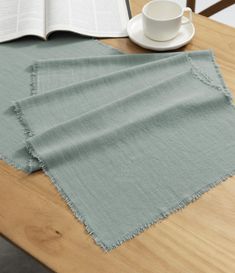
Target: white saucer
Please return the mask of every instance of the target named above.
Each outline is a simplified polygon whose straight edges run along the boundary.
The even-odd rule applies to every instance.
[[[139,14],[131,19],[128,23],[127,27],[127,31],[130,39],[135,43],[140,46],[144,48],[152,50],[161,51],[171,50],[179,48],[183,46],[191,41],[195,33],[195,29],[193,24],[189,23],[182,25],[176,37],[168,41],[161,42],[152,40],[145,36],[143,32],[142,21],[142,14]],[[188,20],[185,17],[184,20]]]

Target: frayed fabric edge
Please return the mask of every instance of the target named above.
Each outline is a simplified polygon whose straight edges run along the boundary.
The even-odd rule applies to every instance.
[[[31,159],[28,160],[28,162],[27,166],[22,166],[18,163],[11,159],[1,153],[0,154],[0,160],[2,160],[4,161],[11,166],[17,169],[18,170],[26,172],[28,174],[30,174],[32,172],[31,163]],[[38,65],[36,61],[31,67],[30,84],[30,95],[32,96],[37,94],[37,81]],[[20,109],[15,101],[14,103],[13,101],[13,108],[15,113],[18,117],[18,120],[22,119],[21,118],[18,110],[17,112],[16,110],[17,107],[19,111]],[[20,122],[24,129],[25,131],[27,127],[22,124],[24,120],[20,120],[22,121]],[[23,133],[27,134],[26,132]]]
[[[36,60],[31,66],[30,84],[30,94],[31,96],[39,94],[38,93],[38,70],[39,64]],[[95,38],[92,38],[90,39],[97,43],[97,45],[98,45],[102,47],[107,49],[108,48],[112,50],[115,56],[116,55],[123,55],[128,54],[118,49],[113,47],[113,46],[106,44],[105,44],[99,40]]]
[[[234,107],[233,98],[232,92],[229,89],[226,85],[225,81],[224,81],[219,65],[216,63],[214,51],[212,50],[209,51],[209,56],[211,57],[211,61],[217,76],[220,82],[220,84],[215,84],[213,79],[199,68],[195,63],[194,65],[192,58],[188,55],[190,54],[187,55],[189,63],[191,64],[193,71],[192,69],[194,76],[195,76],[201,81],[215,89],[216,89],[222,93],[223,93],[229,104],[230,105]]]
[[[220,81],[223,91],[223,92],[229,99],[231,104],[234,106],[234,99],[232,93],[227,86],[222,75],[221,70],[219,65],[217,64],[215,55],[214,51],[211,51],[211,57],[212,63],[216,72],[217,75]]]
[[[60,186],[57,180],[49,171],[45,163],[36,152],[33,146],[29,141],[30,137],[34,136],[34,134],[24,117],[24,115],[20,105],[18,102],[13,102],[13,107],[16,114],[16,116],[20,124],[22,125],[24,132],[26,140],[25,141],[26,148],[29,154],[34,158],[38,160],[39,164],[45,175],[47,175],[50,179],[52,183],[55,187],[72,212],[76,219],[80,220],[84,225],[88,234],[92,237],[96,244],[106,251],[110,250],[103,242],[99,240],[96,234],[89,224],[87,222],[84,215],[79,211],[72,201]],[[27,170],[28,173],[31,170]]]
[[[102,248],[106,252],[110,251],[115,248],[119,246],[126,241],[130,240],[141,233],[154,224],[158,223],[165,219],[172,214],[181,210],[191,203],[197,200],[205,193],[234,175],[235,175],[235,170],[228,174],[220,178],[214,182],[210,183],[201,189],[197,191],[188,197],[182,200],[174,206],[161,213],[160,215],[157,215],[145,223],[141,225],[132,231],[127,233],[114,243],[110,244],[105,243],[100,240],[96,233],[87,221],[84,215],[74,204],[59,184],[58,179],[54,178],[56,177],[50,173],[46,164],[42,158],[38,155],[29,139],[31,137],[34,135],[27,122],[24,117],[23,112],[19,103],[15,102],[13,105],[17,118],[22,126],[23,126],[26,138],[26,146],[27,150],[32,157],[37,159],[44,173],[44,174],[48,176],[60,195],[72,212],[75,218],[83,223],[88,234],[92,237],[96,244]]]
[[[187,198],[184,199],[177,204],[166,211],[157,216],[152,218],[152,220],[151,220],[135,229],[135,230],[126,234],[119,240],[110,246],[108,246],[106,250],[109,251],[117,247],[126,241],[133,239],[133,238],[152,226],[153,225],[161,222],[167,218],[172,214],[180,211],[200,198],[201,196],[217,186],[223,182],[227,181],[227,179],[235,175],[235,170],[234,170],[229,174],[228,174],[214,182],[207,185],[193,194]]]
[[[36,61],[31,67],[31,75],[30,90],[30,95],[32,96],[37,94],[38,86],[38,81],[37,77],[38,73],[38,64]]]
[[[77,219],[83,223],[85,227],[88,234],[92,237],[96,244],[100,246],[105,252],[110,251],[115,248],[119,246],[126,241],[130,240],[141,233],[154,224],[158,223],[165,219],[172,214],[179,211],[183,209],[191,203],[199,199],[202,195],[234,175],[235,175],[235,170],[214,182],[207,185],[190,196],[184,199],[174,206],[159,215],[157,215],[145,223],[141,225],[132,231],[127,233],[114,243],[110,245],[105,244],[100,240],[95,232],[87,222],[85,217],[78,209],[60,186],[57,179],[51,174],[46,165],[44,161],[36,152],[32,144],[30,143],[29,138],[33,136],[34,134],[24,117],[20,104],[14,101],[13,106],[18,120],[23,127],[26,138],[26,146],[27,150],[32,157],[37,159],[43,171],[50,179],[52,183],[60,194],[62,198],[66,203],[72,212],[76,219]],[[37,94],[37,75],[38,65],[36,61],[32,66],[31,81],[31,95]],[[224,82],[223,78],[215,61],[214,55],[212,52],[212,61],[222,85],[224,95],[229,98],[230,103],[232,99],[231,94]],[[27,168],[23,168],[5,157],[0,155],[0,159],[4,160],[9,164],[16,168],[30,173],[30,166]],[[199,76],[203,76],[206,78],[203,79],[200,77],[200,80],[204,80],[207,84],[211,85],[210,79],[205,75],[196,69],[195,72],[195,65],[193,71]],[[97,40],[96,40],[98,44],[104,47],[109,47],[118,53],[126,54],[118,50]],[[191,62],[190,57],[187,55],[189,61]],[[218,86],[212,86],[217,89],[218,89]]]
[[[18,170],[20,170],[25,172],[28,174],[30,174],[32,171],[31,164],[31,160],[29,157],[28,164],[25,166],[23,166],[15,162],[14,160],[10,159],[6,156],[1,153],[0,154],[0,160],[4,160],[6,163],[15,168]],[[24,120],[22,117],[22,115],[19,104],[16,102],[14,102],[12,106],[13,110],[14,111],[16,115],[18,120],[22,126],[23,127],[25,136],[30,136],[30,130],[26,131],[27,125],[28,124],[24,124]]]
[[[29,169],[26,167],[22,166],[14,161],[10,159],[6,156],[1,153],[0,154],[0,160],[3,160],[4,161],[9,165],[17,169],[18,170],[23,171],[27,173],[30,173]]]
[[[49,171],[45,163],[44,162],[36,152],[33,146],[30,142],[26,140],[26,147],[30,155],[31,155],[38,160],[41,167],[45,175],[47,175],[50,179],[52,183],[55,187],[61,196],[63,200],[64,200],[69,208],[72,212],[76,219],[77,219],[83,223],[85,227],[88,234],[92,237],[96,244],[106,251],[109,251],[108,247],[99,240],[96,234],[89,224],[87,222],[85,217],[77,208],[72,201],[61,187],[58,182],[58,181]]]

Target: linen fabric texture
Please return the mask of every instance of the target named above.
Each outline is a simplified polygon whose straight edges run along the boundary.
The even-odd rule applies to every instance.
[[[25,154],[19,158],[13,156],[17,149],[12,149],[8,156],[25,170],[32,172],[41,168],[50,178],[77,218],[81,220],[98,245],[106,250],[110,250],[136,235],[155,222],[182,208],[212,187],[234,174],[235,158],[234,154],[235,148],[235,114],[230,93],[224,83],[211,51],[122,55],[110,48],[106,48],[94,41],[81,41],[76,44],[78,54],[73,56],[69,54],[56,59],[52,55],[48,60],[36,55],[37,61],[33,63],[30,70],[27,65],[33,60],[34,52],[24,69],[25,80],[22,84],[25,88],[24,93],[15,96],[15,103],[6,111],[13,121],[14,116],[25,132],[25,143],[21,134],[17,135],[16,145],[21,144]],[[82,46],[91,50],[97,51],[97,55],[86,57],[80,53],[84,50]],[[6,151],[12,139],[4,144]]]

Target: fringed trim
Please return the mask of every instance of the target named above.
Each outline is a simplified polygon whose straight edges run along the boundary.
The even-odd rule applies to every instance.
[[[108,248],[103,242],[99,240],[95,232],[87,222],[85,217],[78,209],[60,186],[57,179],[50,173],[45,163],[36,152],[33,146],[30,142],[29,139],[34,136],[34,134],[24,117],[23,112],[19,103],[18,102],[14,102],[13,104],[14,110],[17,116],[17,118],[22,126],[23,127],[26,139],[25,144],[26,144],[26,148],[28,152],[33,158],[37,159],[41,168],[45,174],[49,177],[52,182],[52,183],[60,194],[61,196],[73,213],[75,217],[83,223],[89,235],[91,235],[94,240],[96,244],[100,246],[107,252]],[[30,173],[30,170],[26,170],[29,171]]]
[[[212,80],[208,75],[203,72],[202,71],[200,68],[193,63],[192,57],[191,57],[188,55],[187,54],[188,60],[189,62],[195,71],[197,71],[198,75],[200,75],[200,77],[201,77],[206,81],[209,83],[210,83],[214,82]]]
[[[219,65],[216,63],[215,58],[214,52],[212,50],[211,55],[211,59],[216,72],[219,79],[221,83],[223,89],[223,93],[227,95],[230,99],[230,103],[234,106],[234,102],[233,104],[234,99],[232,94],[226,84],[222,76],[222,73],[221,73]]]
[[[37,94],[38,90],[38,84],[37,80],[38,70],[38,63],[34,63],[31,67],[31,78],[30,89],[31,93],[30,93],[32,96]]]
[[[106,244],[99,239],[96,233],[89,224],[86,219],[84,215],[75,205],[69,197],[64,191],[59,184],[57,179],[51,174],[44,161],[36,152],[32,144],[30,143],[29,138],[34,135],[24,118],[22,110],[19,104],[15,103],[14,105],[17,116],[24,129],[26,137],[26,147],[29,153],[32,157],[37,159],[43,171],[50,179],[57,190],[72,212],[76,219],[77,219],[83,223],[88,234],[92,237],[96,244],[100,246],[105,251],[109,251],[124,243],[124,242],[133,238],[154,224],[161,221],[166,218],[170,215],[184,208],[189,204],[197,200],[200,196],[208,191],[235,174],[235,170],[214,182],[207,185],[190,196],[184,199],[174,206],[158,215],[157,215],[144,224],[141,225],[132,231],[127,233],[114,243],[110,245]]]
[[[33,136],[32,130],[30,128],[27,122],[24,117],[20,104],[17,102],[13,102],[13,108],[15,113],[17,117],[17,118],[22,126],[24,130],[25,136],[28,138]]]
[[[26,139],[32,137],[33,135],[33,133],[24,117],[21,108],[20,104],[17,102],[13,102],[13,109],[19,122],[22,126]],[[31,173],[33,168],[32,167],[32,159],[29,159],[27,165],[24,169],[27,173]]]
[[[0,154],[0,160],[3,160],[4,161],[9,165],[17,169],[18,170],[25,171],[23,172],[30,173],[29,169],[28,168],[28,167],[21,166],[21,165],[8,158],[8,157],[2,154]]]
[[[161,213],[160,215],[157,215],[145,223],[141,225],[132,231],[127,233],[114,243],[110,245],[111,244],[106,244],[99,239],[96,233],[89,224],[86,219],[83,213],[79,210],[68,196],[60,186],[57,179],[51,174],[46,165],[44,161],[36,152],[33,146],[28,139],[34,135],[28,124],[24,118],[22,110],[19,103],[15,102],[13,106],[16,113],[17,117],[24,129],[25,134],[26,138],[26,147],[29,153],[32,157],[37,159],[44,173],[48,176],[59,193],[73,213],[76,219],[80,220],[84,225],[87,231],[92,237],[96,243],[106,251],[109,251],[124,243],[124,242],[133,238],[154,224],[161,221],[166,218],[170,215],[186,207],[186,206],[200,198],[202,195],[222,182],[235,175],[235,170],[214,182],[207,185],[190,196],[182,200],[174,206]],[[205,83],[217,89],[221,90],[221,87],[216,85],[211,85],[211,80],[207,78],[207,74],[201,73],[194,69],[194,66],[192,66],[192,71],[197,78],[201,80]],[[189,63],[191,62],[190,57],[187,55]],[[219,73],[218,76],[222,78]]]
[[[194,64],[192,58],[186,53],[189,64],[190,62],[191,67],[191,71],[194,77],[198,79],[205,84],[219,91],[224,94],[226,98],[230,105],[234,106],[233,102],[233,98],[231,93],[229,90],[226,86],[222,76],[219,70],[219,66],[217,65],[215,61],[213,52],[211,50],[211,52],[210,56],[217,75],[221,83],[221,85],[215,84],[212,78],[211,78],[197,66]]]
[[[102,241],[100,241],[95,232],[87,222],[85,216],[81,213],[61,187],[58,182],[58,181],[50,172],[47,167],[45,163],[36,152],[33,146],[30,142],[26,140],[26,146],[28,151],[32,156],[38,160],[43,171],[50,179],[55,187],[70,209],[73,213],[76,219],[77,219],[83,223],[85,227],[88,234],[91,235],[96,244],[100,246],[106,251],[110,250],[109,249]]]
[[[226,180],[231,177],[235,175],[235,169],[228,174],[223,177],[219,178],[218,180],[207,185],[190,196],[184,199],[174,206],[157,216],[152,218],[149,222],[140,226],[133,231],[126,234],[119,240],[110,246],[107,246],[106,249],[108,251],[120,245],[124,242],[133,238],[155,223],[160,222],[166,218],[173,213],[181,210],[191,203],[199,199],[202,195]],[[230,105],[234,106],[232,96],[230,90],[226,86],[222,76],[219,70],[219,66],[216,64],[215,59],[213,53],[211,54],[212,58],[212,61],[218,76],[221,82],[221,86],[214,84],[213,80],[205,73],[200,70],[193,62],[191,58],[187,52],[186,57],[191,66],[191,71],[194,77],[195,77],[201,81],[205,84],[210,86],[223,93],[228,100]]]
[[[235,174],[235,170],[231,172],[231,174],[226,175],[223,177],[214,182],[207,185],[190,196],[184,199],[177,204],[159,215],[158,215],[148,222],[138,227],[133,231],[130,232],[126,234],[119,240],[110,246],[106,246],[104,250],[109,251],[115,248],[123,243],[128,240],[132,239],[136,236],[144,231],[152,225],[160,222],[165,219],[172,214],[177,212],[183,209],[188,205],[199,199],[202,195],[221,183],[225,181],[230,177],[231,177]]]

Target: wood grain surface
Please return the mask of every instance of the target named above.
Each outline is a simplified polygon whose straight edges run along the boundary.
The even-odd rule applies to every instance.
[[[53,270],[60,273],[209,273],[235,273],[235,178],[231,178],[205,194],[201,198],[184,209],[172,215],[160,223],[154,225],[141,234],[108,253],[103,252],[93,241],[86,232],[83,225],[76,220],[48,178],[41,172],[28,175],[9,166],[0,160],[0,232]],[[228,86],[235,96],[235,29],[213,21],[198,15],[194,15],[194,21],[196,28],[196,35],[191,43],[181,50],[195,50],[213,48],[215,52],[217,61],[221,67],[222,73]],[[133,44],[129,39],[106,39],[101,41],[128,53],[147,52]],[[139,13],[146,0],[131,0],[132,14]]]

